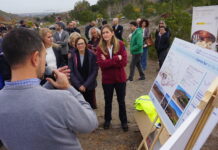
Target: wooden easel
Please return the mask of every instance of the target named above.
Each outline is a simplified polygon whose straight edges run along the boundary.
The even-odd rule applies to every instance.
[[[212,112],[214,108],[218,108],[218,78],[215,79],[215,80],[208,89],[203,98],[201,102],[198,106],[199,109],[203,110],[203,113],[199,120],[193,133],[192,134],[191,138],[189,140],[188,144],[187,144],[185,149],[188,150],[192,149],[197,140],[205,125]]]
[[[146,112],[140,111],[138,111],[134,113],[134,116],[137,123],[142,136],[143,136],[143,139],[140,144],[137,150],[141,150],[143,147],[147,150],[152,150],[154,147],[155,143],[159,140],[162,145],[170,136],[163,124],[162,122],[160,128],[156,128],[155,124],[159,116],[157,115],[154,121],[152,122],[150,121],[148,117],[145,113]],[[148,137],[152,132],[156,132],[156,134],[152,142],[148,145],[146,141]]]
[[[153,150],[155,143],[159,140],[162,146],[168,139],[169,139],[170,135],[167,131],[167,129],[165,128],[163,123],[161,123],[161,128],[157,129],[156,129],[155,124],[156,121],[158,117],[158,115],[157,114],[156,118],[153,123],[149,120],[148,116],[142,111],[141,112],[137,111],[134,115],[136,121],[138,125],[140,131],[143,137],[143,139],[138,148],[138,150],[140,150],[144,147],[147,150]],[[211,85],[206,92],[202,100],[198,106],[199,109],[203,111],[203,112],[193,132],[192,131],[192,135],[189,140],[189,141],[186,145],[186,146],[185,150],[189,150],[192,149],[204,127],[206,123],[214,108],[218,108],[218,76],[212,83]],[[155,130],[158,130],[156,135],[149,148],[146,140],[150,133],[154,131]]]

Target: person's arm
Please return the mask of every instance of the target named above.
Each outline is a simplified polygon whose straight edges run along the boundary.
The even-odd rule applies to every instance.
[[[168,33],[164,33],[166,34],[162,36],[161,39],[162,40],[164,41],[161,43],[164,43],[162,46],[163,49],[168,49],[170,45],[169,43],[170,37],[169,38]]]
[[[88,77],[88,78],[83,85],[87,88],[92,82],[96,80],[97,75],[98,71],[98,66],[96,62],[97,62],[96,57],[93,53],[93,58],[92,56],[93,59],[91,61],[92,64],[90,65],[92,66],[91,73]]]
[[[64,41],[58,41],[55,43],[59,44],[63,47],[67,46],[69,37],[68,31],[67,33],[65,30]],[[64,32],[64,31],[63,30],[63,32]]]
[[[86,102],[81,93],[76,90],[72,87],[71,87],[66,90],[70,92],[65,98],[64,109],[64,114],[67,128],[71,131],[77,133],[87,133],[91,132],[97,128],[98,126],[98,122],[97,117],[95,113],[92,109],[88,102]]]
[[[89,27],[88,25],[85,29],[85,35],[88,40],[90,40],[89,37]]]
[[[131,46],[130,49],[132,51],[137,51],[143,47],[143,37],[141,32],[137,32],[136,35],[137,33],[135,40],[135,42],[136,40],[135,45]]]
[[[56,43],[57,43],[56,34],[58,33],[54,33],[53,38],[53,42]]]
[[[117,67],[125,67],[127,64],[127,50],[126,52],[125,47],[123,43],[121,43],[120,46],[121,49],[120,52],[121,50],[120,54],[122,57],[122,59],[118,61],[117,60],[117,65],[116,63]]]
[[[69,58],[68,65],[71,71],[70,74],[70,80],[73,86],[75,86],[78,90],[81,85],[80,82],[75,75],[75,71],[76,67],[75,69],[74,64],[75,60],[74,62],[75,56],[73,53],[71,58]]]
[[[102,56],[102,54],[105,58],[105,56],[102,52],[100,48],[98,46],[97,51],[97,62],[100,68],[104,69],[105,68],[117,67],[116,66],[117,61],[119,61],[119,58],[116,56],[112,57],[112,59],[106,59],[106,57],[103,61]]]
[[[88,102],[87,103],[80,92],[79,92],[71,86],[66,75],[65,74],[58,71],[59,70],[54,70],[56,81],[50,78],[47,78],[47,81],[51,83],[55,88],[70,91],[68,92],[63,92],[62,98],[63,104],[63,108],[61,108],[65,122],[66,128],[73,132],[78,133],[85,133],[93,131],[94,129],[98,127],[98,123],[96,115],[93,111],[91,107]]]
[[[70,78],[70,72],[71,70],[67,67],[69,66],[64,66],[57,69],[57,70],[62,73],[66,75],[69,80]],[[51,83],[47,81],[44,85],[42,85],[44,88],[49,89],[55,89],[55,88]]]
[[[120,38],[122,39],[123,30],[123,26],[120,25]]]

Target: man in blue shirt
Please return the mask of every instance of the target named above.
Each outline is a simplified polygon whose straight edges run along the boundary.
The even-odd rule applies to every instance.
[[[57,70],[54,71],[55,80],[47,78],[48,83],[44,86],[47,88],[40,87],[40,79],[43,75],[45,70],[45,62],[46,50],[39,35],[34,31],[24,28],[19,28],[13,30],[4,37],[4,40],[2,45],[4,54],[10,66],[12,75],[10,82],[5,82],[5,87],[0,92],[0,122],[0,139],[8,150],[82,150],[81,146],[76,136],[77,133],[86,133],[91,132],[98,127],[97,117],[90,106],[84,99],[82,95],[71,86],[66,75]]]

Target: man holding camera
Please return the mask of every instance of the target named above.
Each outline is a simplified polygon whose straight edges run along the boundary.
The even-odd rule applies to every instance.
[[[43,87],[39,86],[40,78],[43,76],[45,68],[45,59],[46,53],[45,48],[38,34],[34,31],[23,28],[19,28],[13,30],[5,36],[2,46],[3,48],[4,54],[11,68],[12,77],[10,82],[5,82],[5,87],[0,92],[0,139],[8,150],[78,150],[82,150],[81,146],[76,136],[76,133],[86,133],[91,132],[98,127],[98,122],[95,114],[89,104],[84,99],[82,95],[71,86],[66,75],[59,70],[54,70],[55,80],[47,78],[48,83]],[[47,88],[57,88],[52,90],[46,89]]]

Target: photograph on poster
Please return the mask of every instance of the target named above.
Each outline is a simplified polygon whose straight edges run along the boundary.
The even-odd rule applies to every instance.
[[[202,47],[205,48],[212,50],[216,40],[215,35],[214,35],[211,33],[207,31],[203,30],[199,30],[195,32],[194,32],[192,36],[192,42],[197,45]]]
[[[172,97],[176,103],[177,104],[178,104],[181,109],[184,110],[187,105],[188,104],[191,97],[182,87],[178,85]]]
[[[168,93],[166,93],[164,98],[161,102],[161,107],[165,110],[167,106],[171,99]]]
[[[167,106],[165,110],[166,114],[167,114],[174,125],[176,125],[177,121],[178,121],[180,116],[181,116],[182,112],[180,108],[175,104],[173,100],[171,100]]]
[[[193,7],[192,21],[191,38],[193,43],[204,48],[218,52],[218,45],[217,41],[218,35],[217,36],[218,28],[218,5],[215,5],[211,6],[207,6]]]
[[[161,103],[162,108],[165,110],[168,104],[168,102],[166,98],[164,98]]]
[[[160,89],[160,85],[159,87],[157,82],[156,81],[152,88],[152,91],[156,98],[159,102],[160,103],[164,97],[164,95],[162,91]]]

